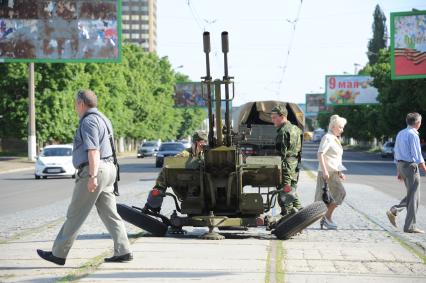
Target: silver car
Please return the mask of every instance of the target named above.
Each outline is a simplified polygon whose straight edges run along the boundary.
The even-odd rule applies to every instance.
[[[138,158],[148,157],[152,156],[156,156],[158,151],[161,144],[161,142],[155,141],[147,141],[143,143],[140,145],[137,155]]]
[[[381,152],[381,156],[384,157],[393,157],[394,153],[394,149],[395,143],[393,142],[385,142],[385,143],[382,148]]]

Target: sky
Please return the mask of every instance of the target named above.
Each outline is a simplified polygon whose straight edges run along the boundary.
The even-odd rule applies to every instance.
[[[157,0],[157,52],[161,57],[167,56],[175,70],[188,75],[192,81],[200,81],[200,77],[205,76],[205,59],[202,44],[202,31],[210,31],[212,44],[211,63],[211,72],[214,79],[223,77],[223,54],[221,50],[221,31],[229,31],[229,74],[235,77],[235,96],[233,107],[247,102],[261,100],[278,100],[304,104],[306,93],[324,93],[325,75],[352,74],[368,62],[366,54],[368,41],[372,36],[373,13],[376,3],[380,5],[387,18],[388,32],[390,12],[409,11],[413,8],[426,11],[426,0],[383,0],[379,1],[361,0],[269,0],[258,1],[247,0]]]

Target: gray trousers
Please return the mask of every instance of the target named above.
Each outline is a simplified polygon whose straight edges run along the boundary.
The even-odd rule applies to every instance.
[[[113,163],[101,160],[99,165],[98,178],[98,186],[95,192],[89,192],[87,187],[89,172],[88,165],[77,173],[72,199],[67,212],[66,220],[57,236],[52,248],[52,252],[55,257],[66,258],[71,248],[79,230],[94,206],[96,206],[99,216],[109,232],[114,242],[114,256],[118,256],[126,254],[130,252],[130,247],[127,235],[123,221],[117,212],[115,195],[113,193],[113,186],[116,175],[116,170]]]
[[[416,214],[418,209],[420,196],[420,175],[418,166],[416,163],[402,162],[398,162],[397,167],[398,173],[404,178],[404,182],[407,190],[407,195],[403,198],[399,204],[395,205],[390,209],[392,213],[396,214],[406,208],[407,212],[407,215],[405,220],[404,231],[407,231],[416,228]]]

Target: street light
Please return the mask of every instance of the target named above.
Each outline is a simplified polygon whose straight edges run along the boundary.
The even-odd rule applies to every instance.
[[[358,67],[362,66],[358,63],[354,63],[354,73],[356,76],[358,69]]]

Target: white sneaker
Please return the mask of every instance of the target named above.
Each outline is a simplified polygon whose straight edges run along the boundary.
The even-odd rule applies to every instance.
[[[322,230],[324,225],[328,230],[337,230],[337,226],[333,221],[328,219],[327,217],[323,217],[320,223],[321,227]]]

